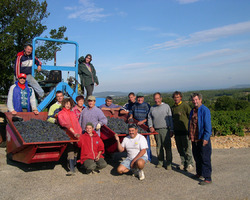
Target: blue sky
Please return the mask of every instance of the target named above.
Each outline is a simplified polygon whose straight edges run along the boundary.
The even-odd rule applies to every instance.
[[[118,0],[48,0],[48,11],[52,14],[43,22],[47,25],[48,30],[62,26],[67,26],[66,36],[71,40],[78,42],[80,56],[90,53],[94,56],[92,62],[96,69],[100,84],[95,88],[95,92],[108,91],[121,91],[128,92],[133,91],[154,92],[159,91],[164,92],[178,90],[184,91],[192,90],[225,88],[241,84],[250,84],[250,0],[244,0]],[[58,64],[67,65],[74,62],[74,49],[64,49],[58,55]]]

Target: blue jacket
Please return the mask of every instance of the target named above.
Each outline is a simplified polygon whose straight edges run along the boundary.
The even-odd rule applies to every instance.
[[[21,89],[18,85],[18,81],[15,82],[16,86],[13,91],[13,104],[15,111],[20,112],[22,112],[21,97]],[[30,99],[30,93],[31,93],[29,88],[28,85],[27,80],[25,83],[25,88],[27,92],[27,105],[28,103],[27,110],[29,112],[31,112]]]
[[[210,110],[205,106],[202,104],[198,109],[198,139],[203,140],[209,140],[212,133],[211,116]],[[193,113],[193,108],[190,113],[189,120],[188,129],[189,131],[190,123]]]

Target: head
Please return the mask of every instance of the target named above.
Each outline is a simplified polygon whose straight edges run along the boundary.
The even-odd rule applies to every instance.
[[[56,99],[59,103],[63,103],[62,102],[64,98],[63,92],[61,91],[57,91],[56,94]]]
[[[191,96],[192,102],[195,107],[198,108],[202,105],[202,95],[198,93],[193,93]]]
[[[31,44],[29,44],[24,47],[24,51],[25,55],[29,56],[30,54],[31,56],[33,48]]]
[[[79,107],[83,107],[84,101],[84,97],[82,96],[77,96],[76,99],[77,104]]]
[[[175,91],[172,96],[173,99],[176,105],[178,105],[182,100],[182,93],[179,91]]]
[[[71,98],[67,98],[63,99],[62,103],[62,107],[63,107],[69,110],[73,107],[74,103],[73,99]]]
[[[113,98],[111,96],[107,96],[105,101],[107,106],[110,106],[113,102]]]
[[[85,57],[84,62],[86,63],[90,63],[92,60],[92,55],[91,54],[87,54]]]
[[[141,104],[144,102],[144,94],[140,92],[137,94],[137,101],[140,105]]]
[[[24,84],[25,84],[27,76],[25,75],[27,74],[21,73],[20,73],[18,77],[18,82],[23,85]]]
[[[156,92],[156,94],[155,92],[153,96],[154,98],[155,104],[157,105],[161,105],[162,103],[162,97],[160,92]]]
[[[138,132],[138,128],[136,124],[129,124],[128,127],[129,135],[131,138],[135,138],[137,136]]]
[[[90,122],[89,121],[86,125],[86,128],[85,129],[88,134],[92,134],[94,129],[94,127],[92,123]]]
[[[96,98],[93,96],[89,96],[88,99],[88,106],[89,108],[93,108],[94,107],[96,102]]]
[[[132,92],[130,92],[128,96],[129,100],[134,103],[136,100],[136,95]]]

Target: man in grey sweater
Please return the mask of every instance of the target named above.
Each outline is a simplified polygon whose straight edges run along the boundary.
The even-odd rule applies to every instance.
[[[155,135],[155,137],[157,145],[157,155],[159,163],[156,167],[158,168],[163,167],[164,157],[164,149],[166,152],[166,167],[167,171],[172,169],[172,157],[171,142],[171,138],[173,134],[173,126],[172,115],[171,110],[168,104],[163,103],[162,100],[161,93],[157,92],[154,96],[155,105],[151,107],[151,108],[148,115],[148,123],[150,130],[150,132],[157,132],[160,134]]]

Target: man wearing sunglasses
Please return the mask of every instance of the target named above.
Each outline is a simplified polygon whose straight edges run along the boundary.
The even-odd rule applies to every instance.
[[[28,88],[28,83],[26,80],[27,77],[26,74],[23,73],[19,74],[18,79],[15,83],[15,84],[10,87],[8,95],[7,105],[9,112],[16,116],[17,112],[29,112],[33,111],[35,114],[39,114],[38,110],[37,109],[35,94],[33,88],[29,87]]]

